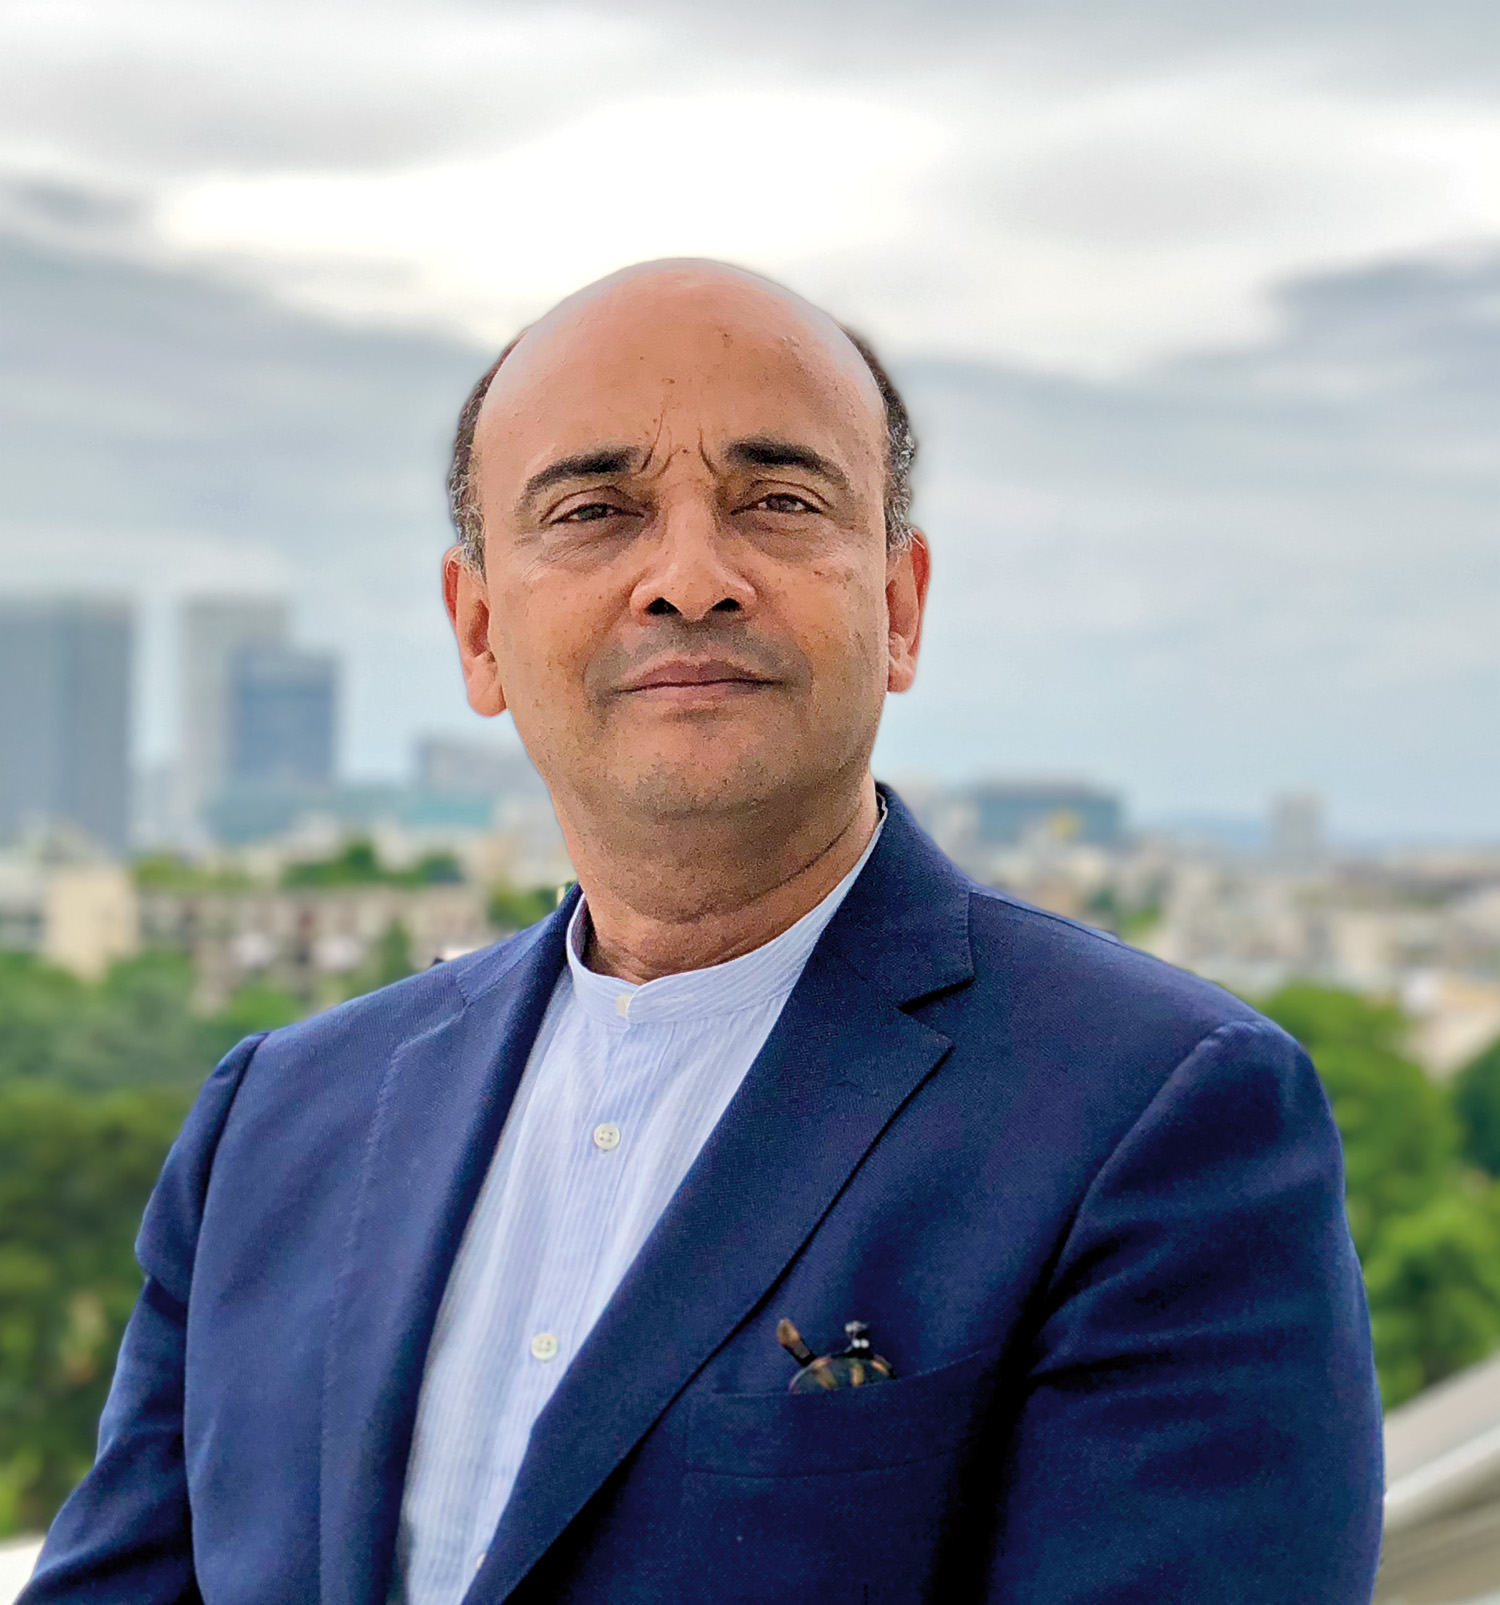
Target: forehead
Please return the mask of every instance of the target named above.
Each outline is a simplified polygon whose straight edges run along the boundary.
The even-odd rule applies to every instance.
[[[884,477],[885,417],[879,392],[864,360],[831,319],[786,294],[743,275],[710,276],[662,273],[611,283],[571,299],[526,333],[495,375],[474,436],[481,480],[491,492],[532,473],[550,457],[610,444],[683,449],[757,437],[791,439],[835,458],[855,480]]]

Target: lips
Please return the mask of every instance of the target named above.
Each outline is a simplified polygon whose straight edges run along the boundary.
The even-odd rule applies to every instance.
[[[731,660],[725,659],[673,659],[660,662],[633,676],[620,689],[625,692],[723,686],[753,687],[773,683],[768,677]]]

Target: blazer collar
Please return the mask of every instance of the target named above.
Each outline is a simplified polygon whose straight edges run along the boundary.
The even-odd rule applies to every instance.
[[[883,784],[878,788],[887,805],[887,823],[873,855],[828,928],[825,938],[872,987],[898,1005],[905,1006],[973,979],[974,971],[969,932],[969,901],[973,883],[936,847],[895,792]]]
[[[967,883],[929,842],[894,795],[887,795],[890,814],[878,848],[827,930],[761,1053],[537,1422],[515,1489],[466,1601],[491,1605],[509,1595],[704,1364],[756,1308],[809,1237],[887,1125],[948,1052],[950,1040],[911,1017],[904,1006],[971,979]]]

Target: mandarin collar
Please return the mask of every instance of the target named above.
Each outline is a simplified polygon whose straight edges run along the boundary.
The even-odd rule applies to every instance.
[[[565,954],[574,997],[586,1015],[619,1031],[643,1024],[659,1024],[721,1017],[783,999],[791,992],[817,942],[869,860],[884,828],[887,810],[882,797],[876,828],[857,862],[843,879],[812,909],[781,934],[753,950],[721,964],[664,976],[639,985],[589,970],[582,958],[588,918],[586,899],[581,896],[567,927]]]

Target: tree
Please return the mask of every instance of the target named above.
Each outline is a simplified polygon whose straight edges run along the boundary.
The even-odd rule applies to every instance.
[[[1432,1383],[1490,1354],[1500,1336],[1500,1237],[1493,1211],[1481,1200],[1454,1189],[1436,1196],[1419,1209],[1388,1220],[1364,1266],[1382,1398],[1389,1409]]]
[[[0,1083],[16,1078],[50,1074],[54,1072],[56,1043],[62,1027],[83,1005],[87,988],[71,974],[43,964],[30,954],[0,953]]]
[[[1299,983],[1262,1002],[1262,1008],[1307,1046],[1327,1093],[1344,1145],[1347,1214],[1365,1274],[1382,1396],[1387,1408],[1491,1352],[1500,1341],[1500,1195],[1491,1181],[1463,1169],[1459,1124],[1446,1089],[1432,1081],[1400,1051],[1406,1023],[1396,1008],[1330,989]]]
[[[182,955],[149,953],[117,965],[98,985],[88,985],[27,955],[0,955],[0,1534],[43,1526],[93,1459],[97,1418],[108,1388],[118,1344],[141,1283],[132,1248],[146,1200],[198,1084],[233,1042],[254,1031],[287,1023],[302,1012],[297,1000],[264,986],[244,989],[216,1016],[202,1017],[192,1008],[192,973]]]
[[[1500,1038],[1460,1071],[1452,1083],[1454,1106],[1462,1131],[1463,1150],[1468,1159],[1492,1176],[1500,1176]]]
[[[558,906],[558,893],[552,888],[520,889],[503,885],[492,888],[487,911],[490,924],[498,931],[511,932],[523,929],[543,919]]]
[[[282,884],[289,888],[334,888],[373,884],[417,886],[461,883],[464,879],[462,864],[453,853],[441,851],[428,853],[407,869],[389,869],[381,863],[372,842],[356,838],[345,843],[338,853],[325,859],[299,861],[288,866],[282,877]]]
[[[132,1252],[142,1210],[188,1104],[184,1093],[130,1091],[99,1095],[38,1081],[18,1080],[0,1088],[0,1533],[43,1528],[92,1461],[97,1421],[110,1382],[116,1349],[142,1283]]]
[[[376,942],[368,958],[355,974],[350,996],[356,996],[392,984],[413,974],[411,962],[410,937],[403,923],[397,918],[388,924]]]
[[[1443,1089],[1399,1051],[1405,1023],[1396,1009],[1332,989],[1297,983],[1264,1001],[1261,1008],[1307,1047],[1322,1080],[1344,1145],[1346,1201],[1352,1235],[1361,1255],[1368,1253],[1383,1222],[1421,1207],[1452,1181],[1458,1157],[1457,1127]]]
[[[56,1035],[51,1075],[73,1087],[103,1090],[127,1086],[196,1089],[218,1057],[216,1038],[192,1007],[194,976],[186,955],[155,950],[116,964],[99,985],[85,989],[76,1012],[61,1024]]]

